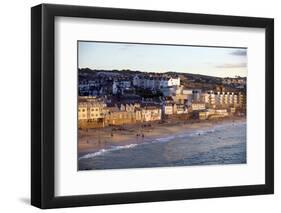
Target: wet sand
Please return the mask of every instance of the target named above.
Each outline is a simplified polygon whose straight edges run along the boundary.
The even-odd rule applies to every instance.
[[[190,120],[186,121],[176,120],[170,120],[164,123],[156,122],[146,123],[142,123],[119,126],[108,127],[97,129],[79,130],[78,153],[79,157],[86,154],[96,152],[99,150],[104,149],[111,146],[119,146],[131,144],[138,144],[151,141],[156,138],[174,135],[186,132],[186,133],[199,130],[203,130],[217,125],[221,125],[229,123],[245,122],[246,118],[244,117],[233,117],[229,118],[225,118],[221,120],[212,120],[200,121]]]

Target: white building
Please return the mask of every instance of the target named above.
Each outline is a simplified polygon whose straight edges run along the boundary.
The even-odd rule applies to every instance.
[[[173,104],[164,104],[163,107],[163,111],[164,115],[173,115],[174,111],[174,107]]]

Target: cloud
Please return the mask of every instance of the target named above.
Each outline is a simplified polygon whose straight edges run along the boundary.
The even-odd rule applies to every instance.
[[[247,50],[236,50],[230,53],[231,55],[242,56],[246,56],[247,54]]]
[[[230,63],[224,63],[226,64],[218,65],[217,64],[216,68],[243,68],[247,67],[247,63],[238,63],[234,64]]]

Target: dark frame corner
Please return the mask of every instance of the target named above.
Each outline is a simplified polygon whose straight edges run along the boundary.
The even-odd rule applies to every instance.
[[[157,11],[119,9],[96,7],[73,6],[46,4],[42,4],[31,8],[31,204],[40,208],[53,208],[98,205],[161,201],[205,198],[209,198],[266,194],[270,194],[274,193],[274,20],[269,18],[263,18],[231,16],[185,13]],[[265,179],[265,184],[259,185],[254,185],[210,188],[188,189],[157,191],[122,193],[89,195],[73,196],[55,197],[54,192],[54,129],[54,47],[54,21],[56,16],[94,18],[159,22],[227,26],[233,26],[259,28],[264,28],[266,31],[266,64],[265,68],[266,78],[266,136],[265,140],[266,144],[265,149],[266,158]]]

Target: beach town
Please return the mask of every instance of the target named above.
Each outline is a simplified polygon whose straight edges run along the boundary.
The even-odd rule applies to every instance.
[[[246,114],[246,77],[242,77],[224,78],[192,74],[172,72],[155,73],[126,70],[92,70],[88,68],[78,69],[79,80],[78,93],[78,126],[79,130],[78,153],[79,156],[112,146],[146,142],[161,137],[175,134],[194,129],[202,129],[207,128],[215,123],[234,122],[241,120],[245,120]]]

